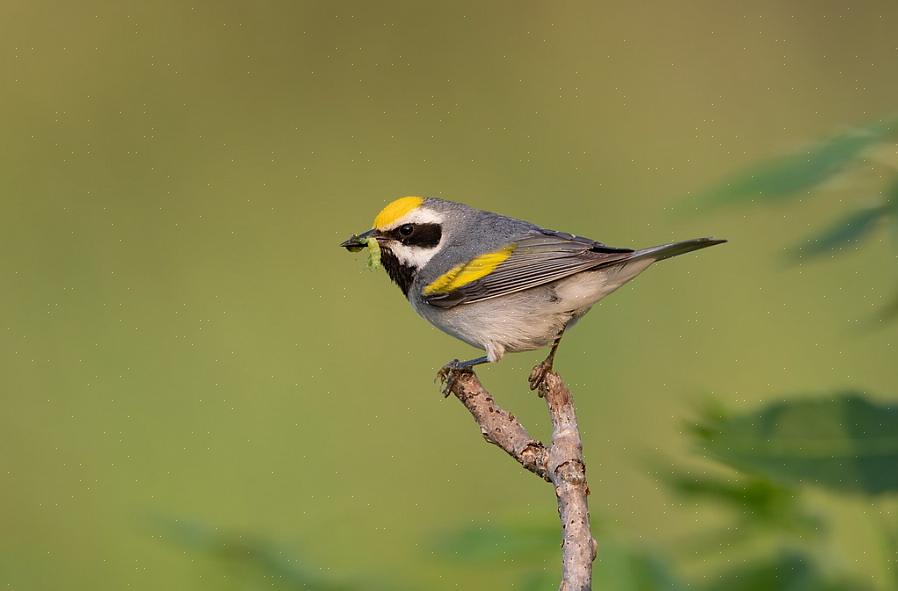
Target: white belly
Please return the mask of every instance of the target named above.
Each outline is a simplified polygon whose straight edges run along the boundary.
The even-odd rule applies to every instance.
[[[549,346],[571,321],[575,321],[589,310],[592,305],[637,275],[653,262],[650,258],[634,262],[625,266],[581,273],[552,284],[471,304],[464,304],[445,310],[430,307],[417,311],[438,328],[474,346],[486,351],[491,361],[496,361],[505,353],[531,350]]]

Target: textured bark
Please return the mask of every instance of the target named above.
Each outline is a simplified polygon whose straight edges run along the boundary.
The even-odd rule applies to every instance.
[[[479,426],[484,439],[502,449],[527,469],[554,485],[562,531],[562,580],[559,591],[591,591],[592,564],[596,555],[596,542],[591,534],[587,500],[589,491],[586,479],[586,469],[582,454],[582,445],[571,395],[561,378],[552,371],[546,371],[538,385],[540,396],[545,399],[553,427],[552,444],[548,447],[531,437],[524,426],[512,415],[500,407],[471,370],[445,370],[439,375],[446,383],[447,391],[457,397],[472,415]]]
[[[553,426],[552,444],[549,449],[548,472],[555,489],[562,529],[563,573],[560,591],[582,591],[591,589],[592,564],[596,556],[596,542],[591,533],[587,499],[589,492],[586,477],[586,468],[582,453],[582,444],[572,398],[569,390],[558,375],[550,371],[545,376],[539,387],[541,396],[545,398]]]

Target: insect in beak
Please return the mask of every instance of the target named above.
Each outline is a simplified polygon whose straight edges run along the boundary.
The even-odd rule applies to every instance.
[[[368,246],[368,238],[375,234],[375,230],[371,229],[359,235],[353,235],[348,239],[344,241],[340,244],[340,247],[344,248],[351,252],[357,252]]]

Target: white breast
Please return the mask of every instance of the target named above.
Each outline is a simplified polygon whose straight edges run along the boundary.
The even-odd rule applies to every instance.
[[[504,353],[532,350],[548,346],[571,321],[575,321],[584,314],[597,302],[639,274],[654,261],[650,258],[596,271],[583,272],[552,284],[471,304],[463,304],[446,310],[412,301],[416,311],[440,329],[474,346],[486,351],[491,361],[497,361]]]

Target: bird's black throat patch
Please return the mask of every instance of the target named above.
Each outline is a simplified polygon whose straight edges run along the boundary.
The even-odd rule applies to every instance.
[[[402,264],[392,251],[387,247],[382,247],[381,256],[381,263],[392,281],[398,285],[404,295],[408,298],[408,292],[417,272],[416,268]]]

